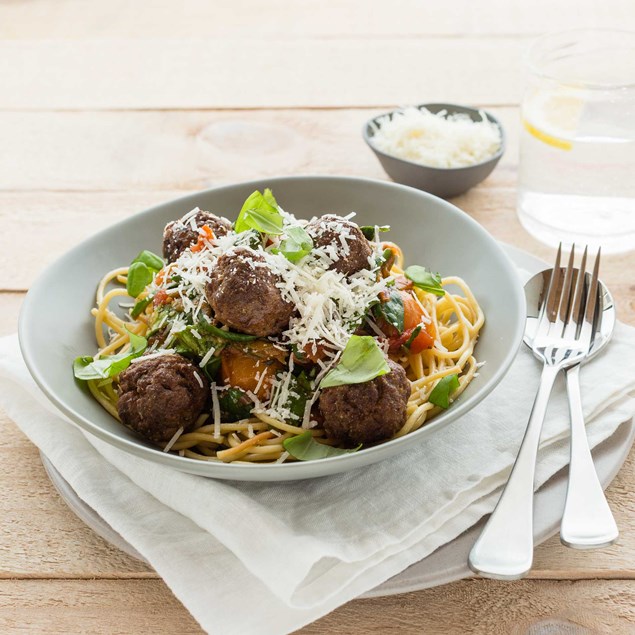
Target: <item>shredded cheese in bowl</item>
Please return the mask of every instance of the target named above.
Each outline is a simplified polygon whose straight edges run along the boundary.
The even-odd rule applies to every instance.
[[[448,114],[445,109],[435,114],[424,108],[408,107],[377,119],[374,125],[373,146],[380,151],[398,158],[435,168],[458,168],[470,166],[483,162],[496,154],[500,148],[502,140],[499,127],[488,119],[483,111],[480,111],[481,121],[474,121],[467,114],[461,113]]]

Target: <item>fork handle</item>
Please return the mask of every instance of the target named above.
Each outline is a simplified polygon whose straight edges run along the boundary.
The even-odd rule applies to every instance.
[[[611,544],[617,540],[619,532],[597,475],[588,443],[583,415],[579,381],[579,364],[565,370],[571,427],[570,461],[568,487],[560,534],[562,543],[569,547],[583,549],[603,547]]]
[[[531,568],[533,559],[533,503],[535,466],[541,431],[547,405],[559,367],[544,365],[540,383],[519,452],[508,480],[495,509],[470,553],[468,561],[470,568],[479,575],[502,580],[512,580],[524,577]]]

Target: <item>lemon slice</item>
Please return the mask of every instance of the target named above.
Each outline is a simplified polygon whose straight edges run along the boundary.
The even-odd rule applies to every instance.
[[[522,122],[526,131],[537,139],[550,146],[564,150],[571,150],[573,146],[573,139],[578,129],[584,105],[583,99],[578,95],[574,95],[561,92],[540,92],[531,96],[526,100]]]

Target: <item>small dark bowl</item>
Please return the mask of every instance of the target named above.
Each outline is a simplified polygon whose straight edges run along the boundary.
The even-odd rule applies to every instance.
[[[465,192],[485,179],[493,170],[504,153],[505,147],[505,136],[503,127],[495,117],[488,112],[483,111],[488,120],[497,125],[501,134],[501,145],[496,154],[482,162],[470,166],[455,168],[440,168],[423,165],[407,160],[401,159],[378,150],[373,143],[374,130],[373,125],[379,126],[378,119],[387,115],[392,117],[396,111],[392,111],[373,118],[364,125],[363,136],[365,141],[377,156],[384,170],[394,181],[417,188],[443,198],[449,198],[457,196]],[[444,110],[449,114],[462,113],[466,114],[474,121],[481,121],[480,110],[455,104],[432,103],[434,104],[419,104],[416,108],[425,108],[434,114]]]

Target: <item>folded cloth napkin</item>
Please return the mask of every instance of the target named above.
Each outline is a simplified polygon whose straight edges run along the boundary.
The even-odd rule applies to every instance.
[[[521,350],[507,376],[490,396],[465,417],[441,429],[423,443],[394,459],[333,477],[276,484],[217,481],[189,475],[131,456],[83,433],[57,413],[30,378],[19,353],[16,336],[0,339],[0,402],[8,414],[49,459],[80,496],[145,557],[206,631],[216,633],[277,635],[294,631],[391,577],[459,535],[493,508],[517,454],[539,378],[540,366],[527,350]],[[597,446],[635,414],[635,330],[618,323],[615,336],[603,354],[585,367],[580,376],[590,445]],[[544,427],[537,471],[538,486],[568,463],[568,415],[563,383],[557,382]]]

